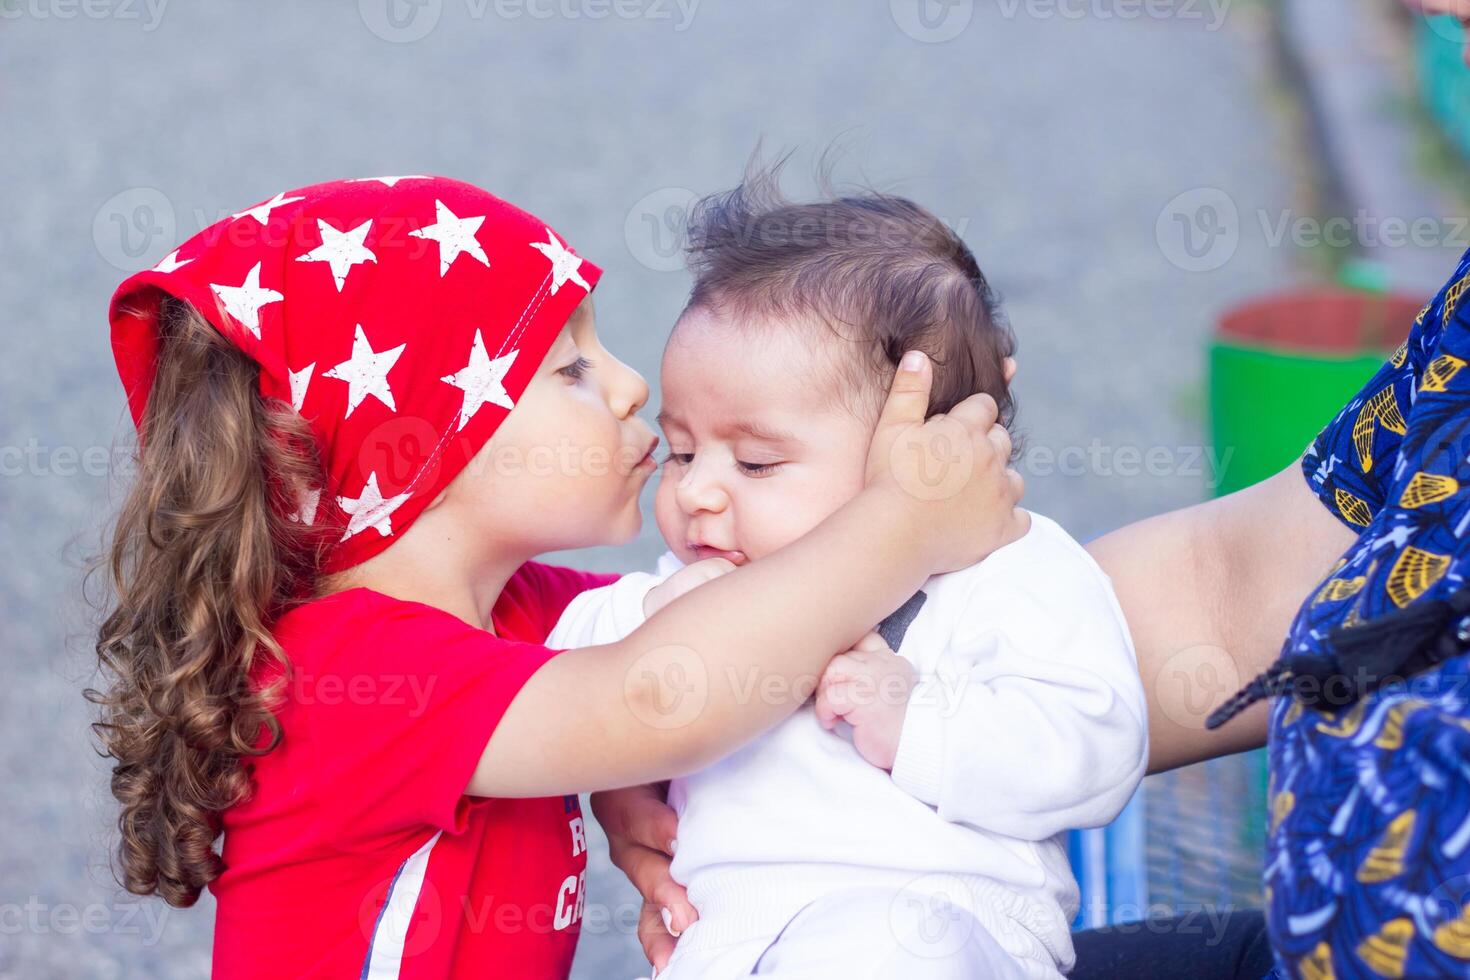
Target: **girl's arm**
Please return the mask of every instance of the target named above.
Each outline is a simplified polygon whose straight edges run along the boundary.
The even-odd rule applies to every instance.
[[[899,371],[876,430],[869,456],[867,488],[806,536],[757,563],[744,566],[674,601],[619,643],[564,652],[549,661],[526,683],[497,726],[466,789],[471,796],[534,797],[621,787],[688,773],[715,761],[793,712],[811,693],[825,663],[899,605],[931,574],[967,566],[1025,531],[1027,516],[1014,508],[1020,493],[1020,478],[1004,469],[1010,445],[990,396],[976,394],[946,415],[923,422],[932,372],[926,359],[917,371]],[[968,480],[942,481],[943,495],[933,493],[933,461],[971,467]]]
[[[1259,703],[1217,731],[1206,731],[1204,721],[1214,708],[1275,660],[1297,610],[1356,537],[1312,492],[1297,461],[1276,476],[1228,496],[1129,525],[1091,542],[1089,550],[1112,579],[1134,641],[1149,708],[1150,773],[1261,746],[1266,738],[1267,703]]]

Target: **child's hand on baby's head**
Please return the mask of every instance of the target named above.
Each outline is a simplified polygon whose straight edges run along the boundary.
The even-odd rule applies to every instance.
[[[904,353],[868,448],[866,485],[898,491],[897,499],[916,506],[915,544],[931,548],[927,559],[932,572],[954,571],[977,562],[994,550],[1023,536],[1029,528],[1029,517],[1018,505],[1025,487],[1021,475],[1008,466],[1013,446],[1009,432],[998,420],[998,407],[994,397],[981,391],[966,398],[947,412],[925,418],[933,381],[933,366],[926,355],[915,349]]]
[[[662,583],[649,591],[644,600],[644,612],[646,617],[650,617],[676,599],[705,583],[733,571],[736,566],[725,558],[709,558],[689,564],[673,574]]]
[[[853,726],[854,746],[866,761],[887,771],[893,768],[909,698],[917,678],[912,664],[892,651],[878,633],[869,633],[848,652],[835,657],[829,663],[819,683],[815,704],[818,721],[830,732],[841,719]]]

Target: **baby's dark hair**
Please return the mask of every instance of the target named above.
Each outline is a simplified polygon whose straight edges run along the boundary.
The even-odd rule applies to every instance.
[[[837,391],[861,398],[851,409],[875,417],[903,352],[922,349],[933,361],[934,379],[928,414],[944,413],[972,394],[986,391],[998,402],[1001,421],[1009,427],[1016,408],[1004,376],[1004,360],[1014,354],[1015,340],[995,295],[965,242],[936,216],[908,199],[871,190],[838,196],[824,173],[822,199],[812,203],[791,203],[779,188],[784,158],[767,167],[753,161],[739,187],[702,199],[693,209],[689,224],[688,255],[695,282],[685,310],[704,309],[737,319],[810,318],[823,322],[843,341],[853,344],[857,357],[837,357]]]

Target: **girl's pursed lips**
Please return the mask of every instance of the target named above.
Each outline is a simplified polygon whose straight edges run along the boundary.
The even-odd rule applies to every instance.
[[[646,450],[634,466],[635,470],[640,469],[651,463],[657,468],[657,461],[654,456],[654,453],[660,443],[660,438],[655,434],[648,445]]]

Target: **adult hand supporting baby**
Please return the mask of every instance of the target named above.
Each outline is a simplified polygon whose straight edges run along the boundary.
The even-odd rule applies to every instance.
[[[664,969],[674,950],[676,938],[698,918],[697,912],[689,902],[684,888],[672,879],[670,868],[678,820],[675,812],[665,801],[665,784],[654,784],[596,793],[591,796],[592,811],[608,837],[612,861],[629,879],[644,899],[636,932],[644,953],[657,972]]]

